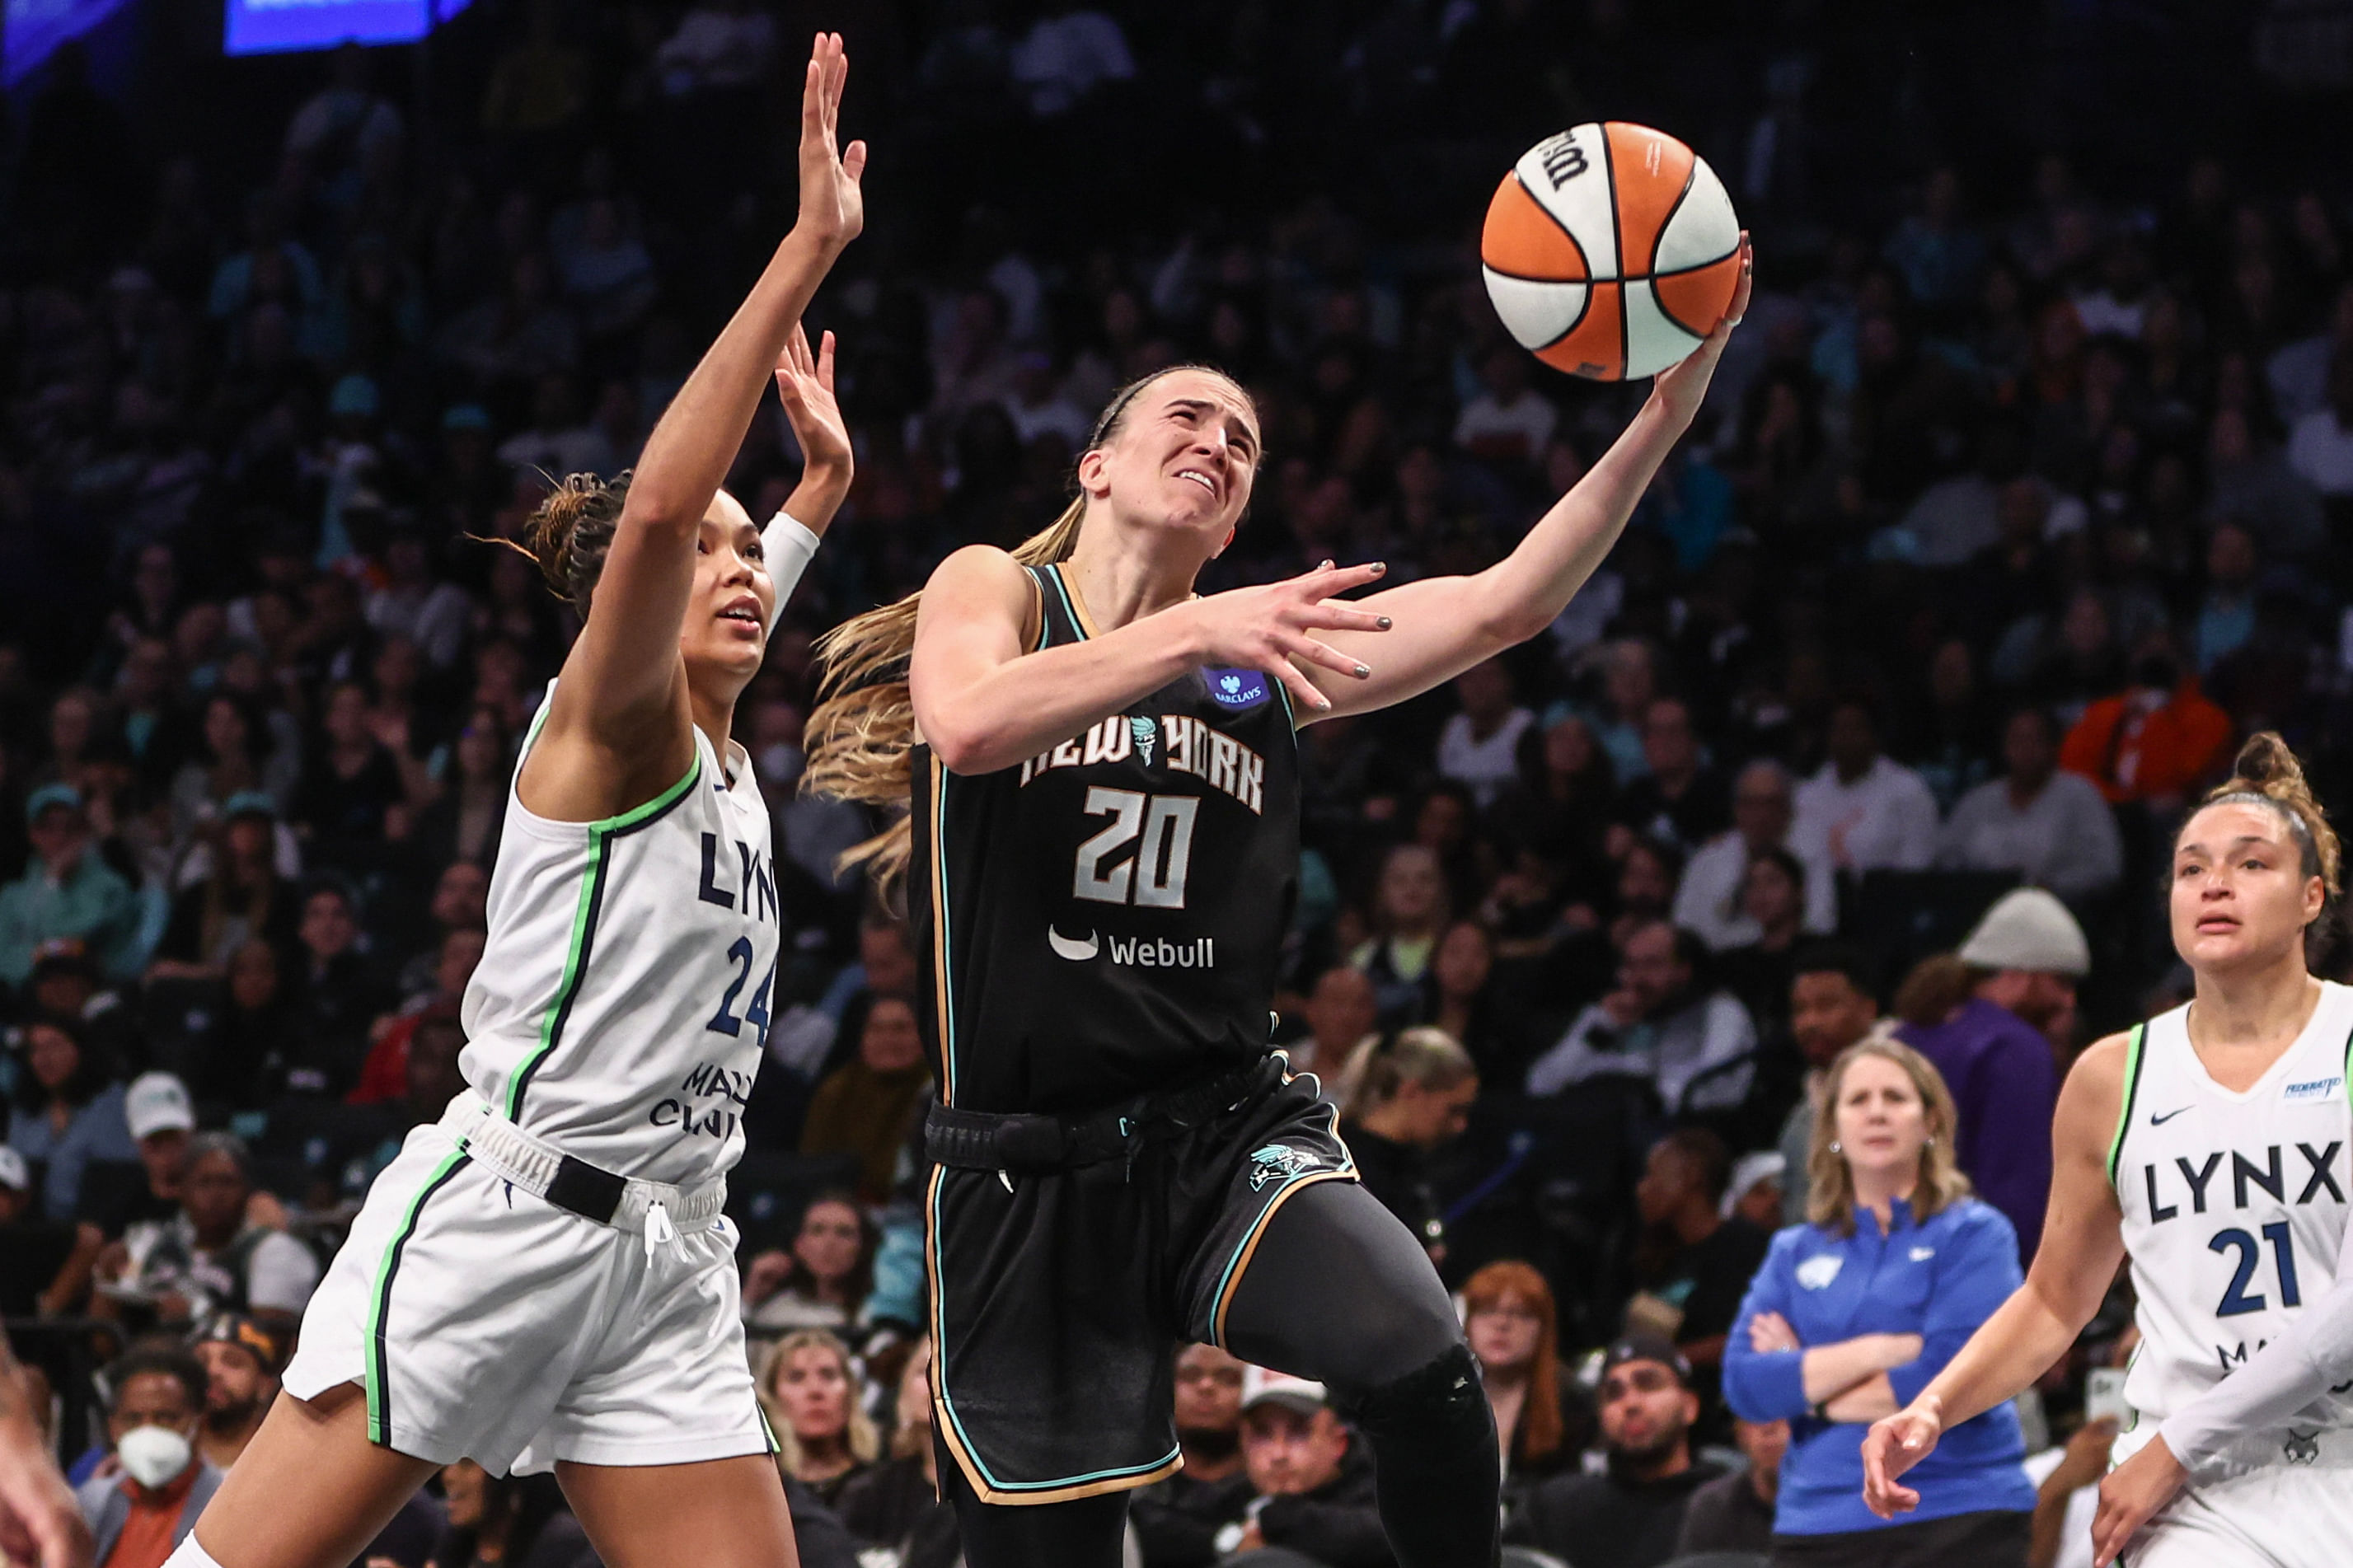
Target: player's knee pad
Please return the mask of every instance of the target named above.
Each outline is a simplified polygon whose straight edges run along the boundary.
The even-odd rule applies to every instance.
[[[1482,1440],[1491,1455],[1494,1447],[1493,1414],[1484,1392],[1478,1363],[1467,1345],[1459,1340],[1433,1360],[1413,1372],[1378,1387],[1335,1396],[1335,1408],[1361,1429],[1376,1447],[1398,1436],[1440,1447]]]

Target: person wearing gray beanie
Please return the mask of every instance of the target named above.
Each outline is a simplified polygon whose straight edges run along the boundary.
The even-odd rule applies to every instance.
[[[2060,1078],[2053,1042],[2072,1032],[2076,984],[2090,969],[2089,945],[2080,925],[2058,897],[2041,888],[2020,888],[2006,894],[1985,912],[1954,955],[1926,964],[1962,970],[1968,994],[1956,1005],[1906,1008],[1900,994],[1897,1010],[1906,1016],[1895,1035],[1934,1061],[1953,1091],[1958,1111],[1956,1156],[1983,1198],[2010,1219],[2018,1236],[2021,1262],[2031,1258],[2040,1237],[2052,1169],[2049,1133]]]

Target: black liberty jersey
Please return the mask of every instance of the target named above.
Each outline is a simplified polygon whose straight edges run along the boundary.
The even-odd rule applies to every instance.
[[[1081,1112],[1255,1058],[1267,1047],[1276,963],[1295,900],[1299,847],[1298,754],[1289,696],[1279,681],[1260,670],[1198,669],[1025,763],[981,776],[950,775],[925,746],[913,752],[910,914],[925,975],[923,1033],[945,1100],[976,1110]],[[1088,616],[1057,567],[1029,568],[1039,631],[1032,651],[1092,636]]]

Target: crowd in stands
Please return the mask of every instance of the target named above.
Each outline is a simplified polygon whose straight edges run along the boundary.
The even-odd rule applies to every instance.
[[[1010,544],[1051,520],[1096,409],[1123,380],[1186,358],[1222,364],[1258,399],[1268,452],[1247,521],[1204,590],[1376,558],[1398,579],[1482,569],[1602,452],[1643,392],[1559,378],[1507,340],[1482,292],[1474,239],[1493,180],[1542,134],[1605,114],[1675,130],[1715,162],[1757,239],[1757,296],[1699,420],[1592,581],[1545,635],[1419,700],[1303,731],[1305,840],[1275,1040],[1334,1097],[1366,1184],[1418,1234],[1461,1304],[1500,1420],[1514,1538],[1582,1568],[1649,1568],[1682,1550],[1765,1550],[1773,1531],[1860,1530],[1850,1468],[1865,1412],[1918,1388],[2033,1249],[2049,1176],[2049,1107],[2076,1050],[2180,994],[2154,894],[2172,822],[2253,728],[2283,730],[2330,798],[2353,761],[2353,209],[2326,167],[2213,145],[2146,161],[2136,139],[2180,132],[2095,70],[2068,7],[1886,8],[1465,0],[1219,6],[1204,26],[1136,3],[480,0],[436,39],[430,93],[395,51],[226,63],[185,37],[68,45],[10,99],[0,275],[0,1314],[81,1415],[91,1515],[112,1563],[156,1563],[256,1425],[307,1298],[374,1172],[453,1095],[512,767],[576,624],[509,540],[554,475],[621,469],[791,216],[791,36],[841,25],[857,65],[849,130],[874,142],[870,226],[811,312],[839,335],[857,480],[734,719],[772,806],[787,941],[735,1185],[746,1318],[810,1563],[954,1563],[924,1394],[919,972],[901,916],[835,860],[875,825],[797,788],[817,636],[976,539]],[[1185,1473],[1137,1496],[1134,1538],[1148,1568],[1284,1547],[1328,1568],[1385,1563],[1366,1457],[1320,1389],[1194,1346],[1176,1373]],[[1956,1449],[1975,1507],[2034,1511],[2019,1460],[2042,1450],[2036,1563],[2076,1561],[2056,1520],[2105,1453],[2080,1373],[2119,1356],[2121,1300],[2039,1394]],[[588,1551],[548,1483],[458,1466],[385,1535],[370,1562],[573,1563]],[[1815,1344],[1825,1269],[1910,1227],[1943,1227],[1983,1268],[1930,1328],[1878,1301],[1863,1341]],[[1838,1074],[1862,1069],[1940,1131],[1908,1187],[1837,1154]],[[2292,116],[2240,23],[2126,48],[2133,69],[2200,71],[2218,101]],[[797,456],[772,405],[728,479],[756,518],[791,492]],[[1924,53],[1965,80],[2039,61],[2041,121],[1920,76]]]

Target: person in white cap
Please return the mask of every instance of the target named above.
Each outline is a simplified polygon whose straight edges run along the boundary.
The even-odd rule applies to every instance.
[[[196,1124],[192,1100],[185,1084],[174,1074],[153,1070],[132,1080],[124,1094],[124,1120],[137,1150],[138,1163],[109,1163],[95,1165],[86,1173],[79,1213],[111,1237],[121,1237],[134,1224],[171,1220],[180,1210],[189,1141]]]
[[[1950,989],[1908,981],[1897,1001],[1903,1021],[1894,1035],[1932,1060],[1953,1092],[1959,1112],[1957,1157],[1981,1197],[2010,1218],[2017,1233],[2021,1263],[2031,1258],[2040,1237],[2052,1174],[2051,1123],[2057,1099],[2059,1070],[2052,1039],[2071,1030],[2076,982],[2090,969],[2090,956],[2084,931],[2063,904],[2044,889],[2022,888],[2006,894],[1987,911],[1956,954],[1967,992],[1956,1002]],[[1940,973],[1951,974],[1951,961],[1931,960]]]
[[[1376,1504],[1370,1462],[1328,1403],[1324,1384],[1252,1366],[1245,1369],[1240,1417],[1242,1453],[1250,1489],[1240,1515],[1220,1530],[1214,1543],[1221,1555],[1269,1548],[1284,1548],[1332,1568],[1394,1568],[1394,1562]]]

